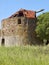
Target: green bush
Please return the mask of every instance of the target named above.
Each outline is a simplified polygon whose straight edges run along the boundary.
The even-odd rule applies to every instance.
[[[49,12],[45,12],[47,13],[42,14],[36,18],[38,18],[38,20],[36,30],[36,32],[37,36],[41,38],[42,40],[46,39],[49,40]]]

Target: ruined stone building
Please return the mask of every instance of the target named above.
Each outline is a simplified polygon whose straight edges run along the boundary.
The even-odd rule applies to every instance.
[[[35,34],[36,20],[36,15],[35,11],[25,10],[26,9],[21,9],[14,14],[8,18],[7,18],[3,20],[2,20],[1,24],[2,22],[2,26],[0,38],[0,45],[9,46],[22,45],[31,44],[35,44],[36,43],[35,38]]]

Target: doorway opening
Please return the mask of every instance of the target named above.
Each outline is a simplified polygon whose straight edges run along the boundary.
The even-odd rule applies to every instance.
[[[1,45],[4,46],[5,44],[5,40],[6,39],[2,38]]]

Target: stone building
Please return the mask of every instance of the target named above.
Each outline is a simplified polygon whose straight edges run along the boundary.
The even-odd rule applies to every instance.
[[[0,41],[0,45],[9,46],[22,45],[31,44],[35,44],[36,42],[35,33],[36,21],[37,17],[36,19],[36,13],[37,12],[28,10],[22,9],[21,9],[14,14],[8,18],[7,18],[3,20],[2,20],[1,24],[2,23],[1,35],[0,39],[1,37]]]

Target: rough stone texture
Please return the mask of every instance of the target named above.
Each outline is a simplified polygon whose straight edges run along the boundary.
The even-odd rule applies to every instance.
[[[35,28],[36,24],[35,26],[36,23],[34,19],[30,19],[23,17],[14,17],[16,18],[11,18],[3,20],[2,23],[2,27],[3,25],[2,30],[3,34],[2,35],[5,39],[6,42],[4,43],[8,45],[10,42],[10,46],[12,44],[13,46],[13,44],[17,45],[18,43],[18,45],[25,44],[23,45],[29,44],[33,44],[34,42],[34,37],[35,33],[34,35],[35,31],[34,32]],[[21,19],[21,24],[18,24],[18,19]],[[7,37],[4,37],[5,36]]]
[[[1,36],[3,37],[1,39],[3,38],[5,40],[3,40],[5,46],[26,45],[26,44],[35,44],[37,42],[35,41],[37,39],[35,38],[36,36],[35,36],[35,27],[36,27],[36,16],[35,16],[35,12],[32,12],[32,11],[22,10],[18,12],[18,14],[15,14],[10,17],[6,19],[2,20],[2,30],[1,30]],[[22,13],[23,13],[23,16],[22,16]],[[1,42],[2,42],[2,39]],[[31,14],[31,13],[33,13]],[[32,16],[32,15],[34,15]],[[18,21],[18,20],[20,20]],[[21,12],[21,13],[20,13]],[[26,14],[27,13],[27,14]],[[20,16],[21,15],[21,16]],[[26,15],[26,16],[25,15]],[[30,16],[29,16],[30,15]],[[20,21],[20,22],[19,21]],[[19,23],[18,23],[19,22]],[[2,44],[2,43],[1,44]]]
[[[1,36],[1,28],[0,30],[0,38]]]

